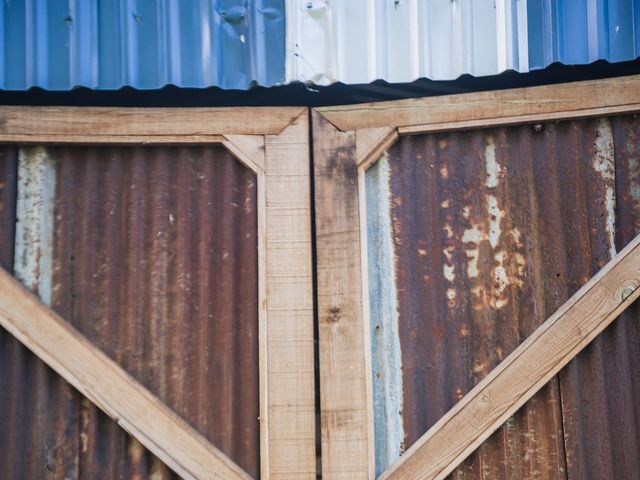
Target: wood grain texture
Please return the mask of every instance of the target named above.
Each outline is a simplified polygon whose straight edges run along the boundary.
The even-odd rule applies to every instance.
[[[533,87],[525,89],[513,89],[452,95],[345,106],[317,108],[318,112],[341,131],[392,126],[400,127],[419,126],[413,132],[433,131],[437,127],[442,130],[500,124],[519,123],[550,118],[575,118],[579,116],[638,111],[640,107],[640,75],[625,77]]]
[[[194,430],[95,346],[44,305],[4,270],[0,270],[0,324],[83,394],[183,478],[204,479],[249,479],[247,474]]]
[[[365,169],[371,163],[376,161],[379,157],[398,137],[397,129],[393,127],[380,127],[382,128],[362,129],[358,130],[356,134],[356,148],[357,164]]]
[[[221,143],[242,163],[256,173],[264,172],[265,167],[264,162],[264,135],[225,135],[224,139]]]
[[[266,295],[262,298],[266,305],[267,326],[266,337],[266,387],[263,391],[267,398],[266,424],[266,453],[263,449],[263,478],[276,479],[315,479],[316,475],[313,300],[311,241],[311,218],[308,116],[306,110],[278,135],[265,136],[265,165],[264,184],[266,203],[265,214],[266,232],[265,245]]]
[[[314,145],[314,165],[316,220],[320,375],[322,463],[323,479],[362,479],[373,478],[375,465],[373,446],[373,424],[370,371],[367,367],[367,346],[368,330],[364,323],[358,185],[358,169],[356,163],[356,140],[354,132],[343,133],[338,131],[318,113],[313,112]]]
[[[35,143],[39,142],[70,143],[199,143],[210,141],[210,137],[224,134],[249,135],[278,134],[306,109],[302,107],[274,107],[254,108],[250,107],[222,108],[127,108],[105,107],[50,107],[0,106],[0,142]]]
[[[636,237],[625,249],[588,282],[510,355],[443,417],[392,466],[381,478],[387,480],[404,478],[419,479],[443,479],[556,374],[640,295],[640,237]]]

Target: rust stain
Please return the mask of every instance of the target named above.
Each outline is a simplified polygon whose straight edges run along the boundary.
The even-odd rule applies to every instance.
[[[607,189],[613,187],[606,128],[599,119],[547,124],[539,131],[529,125],[471,131],[401,137],[388,153],[391,169],[392,212],[403,373],[403,415],[407,448],[567,299],[610,256],[611,196]],[[563,422],[558,379],[554,379],[453,474],[451,478],[523,478],[564,479],[574,452],[564,449]],[[418,279],[431,278],[428,287]],[[445,165],[448,174],[446,179],[440,174]],[[426,255],[417,255],[418,249],[426,251]]]
[[[31,478],[58,479],[75,478],[77,474],[77,397],[69,386],[18,341],[4,330],[0,328],[0,410],[2,414],[0,421],[0,478]],[[3,268],[13,272],[15,237],[19,147],[3,145],[0,149],[0,263]]]
[[[636,454],[640,449],[640,415],[637,398],[640,391],[640,375],[637,366],[640,361],[639,326],[640,311],[636,302],[561,373],[562,385],[562,397],[568,465],[567,471],[569,479],[588,478],[636,478],[640,469],[640,457]],[[609,211],[601,218],[602,212],[587,212],[590,217],[615,226],[615,246],[610,245],[610,229],[605,237],[593,237],[589,247],[595,254],[588,268],[594,273],[615,250],[620,250],[640,232],[640,145],[638,141],[640,130],[640,120],[633,115],[600,121],[598,137],[593,142],[593,175],[605,180],[606,189],[601,188],[591,192]],[[614,204],[612,208],[610,188],[614,190]],[[611,158],[615,157],[615,169],[612,173]]]
[[[257,205],[255,176],[221,147],[49,147],[48,154],[56,158],[56,189],[53,238],[52,307],[61,315],[255,478],[259,472],[259,424],[257,284]],[[0,334],[0,405],[4,420],[0,422],[0,478],[175,478],[168,468],[12,339]],[[3,214],[12,210],[8,162],[0,156],[1,253],[4,266],[9,256],[12,218]]]
[[[254,175],[221,147],[117,148],[67,147],[53,150],[58,162],[54,236],[54,307],[72,324],[255,478],[259,473],[259,428],[257,314],[257,244],[256,183]],[[148,452],[141,455],[135,442],[91,405],[87,405],[81,435],[86,436],[87,452],[80,458],[80,468],[90,476],[108,468],[115,478],[135,471],[153,478],[165,478],[173,474]]]
[[[640,231],[640,121],[634,117],[546,123],[542,129],[525,126],[402,138],[390,151],[392,174],[392,193],[405,199],[393,212],[398,286],[399,320],[403,359],[405,443],[408,447],[525,338]],[[634,367],[640,360],[638,309],[635,305],[500,429],[452,474],[452,478],[559,478],[635,478],[639,468],[640,432],[635,398],[640,390],[640,375]],[[414,256],[414,244],[427,251],[426,256]],[[429,287],[413,280],[417,277],[430,277]],[[438,173],[444,163],[449,173],[446,181]],[[424,160],[416,161],[418,151]]]

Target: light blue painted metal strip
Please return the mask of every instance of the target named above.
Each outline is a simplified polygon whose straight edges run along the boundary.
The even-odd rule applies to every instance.
[[[372,373],[375,440],[376,475],[380,475],[397,460],[402,452],[404,437],[402,414],[402,400],[403,396],[401,347],[398,330],[398,310],[396,288],[395,255],[392,237],[389,160],[386,154],[373,164],[365,174],[367,230],[368,283],[372,357]]]

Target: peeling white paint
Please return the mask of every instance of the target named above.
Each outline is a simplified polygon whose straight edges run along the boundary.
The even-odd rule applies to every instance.
[[[486,183],[485,181],[485,185],[489,188],[494,188],[498,186],[501,169],[496,159],[496,153],[495,144],[493,139],[489,137],[488,142],[485,148]]]
[[[462,241],[464,243],[473,243],[477,244],[484,240],[485,236],[484,232],[479,225],[473,225],[471,228],[467,229],[463,232]]]
[[[608,180],[615,180],[615,165],[613,155],[614,149],[612,132],[610,122],[608,118],[603,118],[599,120],[595,143],[595,156],[593,162],[593,167],[596,172],[600,174],[603,179]]]
[[[479,247],[471,248],[466,250],[466,255],[468,260],[467,263],[467,275],[469,279],[473,279],[479,276],[478,264],[479,256]]]
[[[609,118],[603,118],[599,120],[595,144],[595,154],[592,165],[595,172],[600,175],[606,185],[605,188],[606,229],[608,240],[610,257],[613,258],[616,254],[615,239],[615,162],[613,136]]]
[[[16,226],[14,271],[16,277],[28,288],[39,295],[45,305],[51,305],[52,285],[53,230],[56,176],[55,163],[50,157],[45,147],[22,147],[19,153],[18,176],[18,189],[16,210],[17,220]]]
[[[396,290],[395,265],[395,255],[392,234],[390,179],[390,170],[388,157],[387,153],[366,172],[367,233],[368,275],[372,354],[376,471],[380,474],[398,459],[401,453],[404,436],[402,416],[403,403],[402,366],[401,348],[398,329],[398,303]],[[426,250],[418,249],[418,255],[423,256],[428,255]]]
[[[492,279],[495,292],[498,296],[503,295],[506,288],[510,283],[508,278],[507,271],[505,267],[505,259],[506,255],[504,251],[502,251],[495,254],[494,257],[497,263],[495,267],[492,270]]]
[[[453,283],[455,279],[455,267],[454,265],[444,264],[443,267],[443,275],[446,280],[451,283]]]
[[[498,199],[493,195],[487,195],[487,210],[489,217],[489,230],[488,239],[493,249],[497,248],[501,233],[501,223],[504,213],[498,206]]]
[[[501,222],[505,215],[504,211],[499,208],[498,200],[496,196],[489,194],[486,198],[486,210],[489,218],[481,223],[473,223],[463,232],[462,239],[467,259],[466,271],[468,280],[473,280],[480,277],[480,248],[483,242],[487,242],[494,252],[490,269],[487,273],[491,277],[492,285],[488,291],[482,286],[474,286],[471,290],[473,297],[473,308],[477,310],[488,308],[500,309],[508,305],[507,288],[511,285],[522,288],[525,271],[525,261],[524,256],[517,252],[508,254],[505,250],[496,251],[499,245],[502,234],[502,227]],[[516,227],[508,232],[516,249],[522,248],[521,233]],[[470,208],[466,206],[463,215],[470,217]]]
[[[605,203],[607,213],[606,216],[606,230],[608,239],[610,259],[616,256],[615,233],[615,206],[616,200],[614,187],[607,186],[605,192]]]

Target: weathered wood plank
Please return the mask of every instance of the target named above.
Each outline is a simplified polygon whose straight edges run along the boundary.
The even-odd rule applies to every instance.
[[[249,479],[248,475],[234,463],[218,450],[84,337],[48,308],[8,273],[0,268],[0,324],[102,410],[183,478],[202,479]]]
[[[421,479],[443,479],[523,405],[640,295],[640,236],[634,239],[626,248],[586,284],[524,342],[414,444],[381,478],[387,480],[404,478]]]
[[[640,110],[640,74],[626,77],[541,86],[524,89],[513,89],[439,96],[426,98],[343,106],[317,108],[318,112],[341,131],[392,126],[413,128],[399,128],[399,134],[449,130],[503,124],[521,123],[549,119],[572,118],[636,111]]]
[[[358,130],[356,134],[356,148],[357,164],[365,169],[379,158],[389,146],[395,142],[398,136],[397,129],[393,127],[384,127],[386,128],[362,129]]]
[[[313,112],[316,219],[320,369],[322,464],[323,477],[329,479],[364,479],[373,477],[375,465],[373,446],[373,421],[370,370],[367,360],[370,356],[368,330],[364,322],[359,208],[358,195],[358,169],[356,163],[356,140],[354,132],[340,133],[318,113]]]
[[[310,198],[308,117],[306,111],[278,135],[265,136],[265,159],[264,190],[265,194],[264,219],[258,221],[266,224],[264,269],[266,273],[266,292],[261,302],[266,308],[266,358],[261,361],[266,368],[266,388],[263,392],[267,399],[266,428],[262,430],[266,447],[262,455],[262,477],[273,480],[316,479],[314,352],[312,257],[311,252],[311,202]]]
[[[249,135],[278,134],[306,109],[302,107],[270,107],[254,108],[250,107],[224,108],[128,108],[106,107],[50,107],[0,106],[0,142],[32,143],[36,142],[75,143],[191,143],[209,141],[211,136],[226,134]]]
[[[264,154],[265,150],[264,145],[264,135],[225,135],[224,139],[221,143],[242,163],[256,173],[264,172]]]

